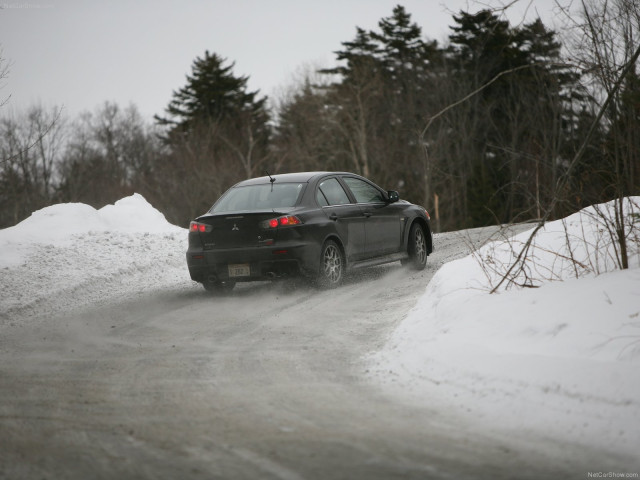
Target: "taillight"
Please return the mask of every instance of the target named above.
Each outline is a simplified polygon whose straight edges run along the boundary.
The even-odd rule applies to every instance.
[[[428,220],[430,220],[430,216],[427,210],[425,208],[425,213]]]
[[[192,221],[191,223],[190,221],[189,231],[192,232],[198,232],[203,233],[212,231],[212,226],[210,225],[198,222]]]
[[[267,220],[262,224],[264,228],[276,228],[280,226],[290,226],[302,224],[302,221],[296,216],[283,216]]]
[[[279,225],[296,225],[301,223],[297,216],[286,216],[278,218]]]

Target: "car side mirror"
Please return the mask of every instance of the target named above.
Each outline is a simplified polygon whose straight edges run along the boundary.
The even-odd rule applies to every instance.
[[[400,197],[399,198],[399,193],[396,191],[388,191],[387,193],[388,197],[388,201],[389,203],[393,203],[398,201]]]

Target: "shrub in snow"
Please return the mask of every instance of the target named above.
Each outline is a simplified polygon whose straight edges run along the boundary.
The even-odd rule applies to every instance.
[[[628,266],[640,266],[640,197],[632,197],[589,207],[564,219],[546,223],[540,228],[522,233],[512,238],[487,244],[473,253],[487,281],[478,287],[494,290],[515,287],[538,287],[547,282],[604,273],[624,268],[623,255],[627,258]]]

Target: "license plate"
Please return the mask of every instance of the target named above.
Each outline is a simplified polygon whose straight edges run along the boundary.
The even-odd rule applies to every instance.
[[[230,278],[237,277],[245,277],[250,276],[250,264],[228,264],[228,273]]]

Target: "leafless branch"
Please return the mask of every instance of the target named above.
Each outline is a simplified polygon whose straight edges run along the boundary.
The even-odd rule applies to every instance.
[[[605,101],[601,107],[596,117],[591,124],[586,136],[563,175],[558,179],[555,191],[560,192],[569,181],[574,170],[581,160],[585,152],[589,142],[606,111],[622,84],[627,75],[632,71],[640,54],[640,45],[625,66],[612,88],[609,92]],[[553,197],[541,220],[540,220],[514,262],[497,285],[490,292],[495,293],[502,285],[506,281],[511,278],[513,271],[520,266],[524,256],[526,256],[537,233],[544,226],[560,199],[560,195],[556,194]]]
[[[4,158],[0,159],[0,166],[4,165],[15,160],[42,142],[43,138],[51,131],[56,124],[60,118],[62,113],[63,107],[60,107],[57,111],[54,118],[47,126],[44,131],[40,132],[34,141],[23,149],[11,156]]]

